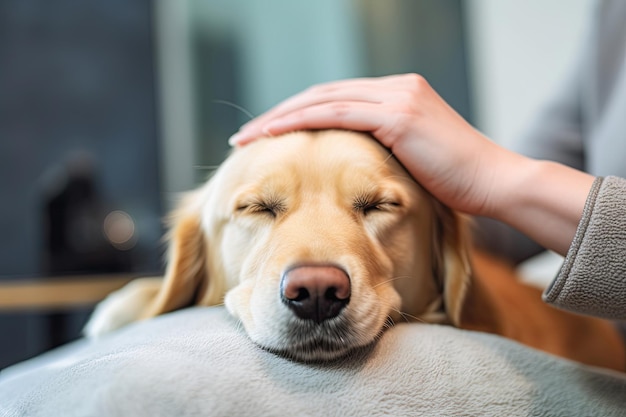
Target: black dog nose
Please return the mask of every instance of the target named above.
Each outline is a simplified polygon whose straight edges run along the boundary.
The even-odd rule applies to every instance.
[[[306,320],[312,320],[318,324],[326,320],[336,317],[349,302],[351,291],[350,279],[342,269],[332,266],[300,266],[287,271],[283,276],[281,282],[281,299],[299,318]]]

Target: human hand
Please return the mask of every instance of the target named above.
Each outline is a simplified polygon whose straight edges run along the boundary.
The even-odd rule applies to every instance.
[[[243,126],[241,130],[231,138],[231,144],[242,146],[258,137],[273,136],[295,130],[335,128],[369,132],[395,155],[417,181],[443,202],[454,208],[472,214],[490,215],[498,201],[498,193],[493,193],[495,184],[503,184],[505,174],[514,170],[513,161],[520,162],[519,155],[513,154],[494,144],[478,132],[447,104],[421,76],[412,74],[378,78],[345,80],[312,87],[292,97]]]

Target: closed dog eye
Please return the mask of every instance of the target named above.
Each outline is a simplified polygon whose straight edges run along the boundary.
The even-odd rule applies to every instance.
[[[395,208],[400,207],[400,204],[392,201],[386,202],[388,201],[380,201],[382,202],[377,202],[367,205],[359,210],[365,215],[369,215],[373,214],[377,212],[389,212],[394,210]]]
[[[276,218],[280,214],[286,211],[286,205],[281,201],[277,199],[269,199],[267,200],[263,200],[253,201],[245,203],[238,205],[236,211],[243,214],[252,214],[267,215]]]
[[[365,195],[359,195],[354,200],[352,206],[355,211],[365,216],[375,214],[378,212],[390,212],[402,205],[400,203],[392,199],[383,198]]]

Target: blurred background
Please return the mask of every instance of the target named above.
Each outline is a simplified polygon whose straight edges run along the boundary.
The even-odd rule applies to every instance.
[[[458,112],[495,140],[504,144],[521,133],[548,94],[555,89],[575,54],[590,11],[590,0],[530,0],[522,1],[478,0],[318,0],[314,2],[281,0],[1,0],[0,5],[0,336],[0,369],[77,338],[94,305],[104,294],[139,276],[158,274],[163,270],[162,218],[178,194],[203,181],[228,152],[227,139],[242,123],[311,84],[343,78],[411,72],[421,72]]]

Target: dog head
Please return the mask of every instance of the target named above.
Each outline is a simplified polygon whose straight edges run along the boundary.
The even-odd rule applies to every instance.
[[[229,312],[240,320],[252,340],[265,348],[302,360],[324,360],[336,358],[355,348],[372,343],[391,318],[395,321],[408,319],[458,323],[469,274],[464,222],[460,216],[438,202],[420,187],[388,151],[366,135],[343,131],[294,132],[279,138],[262,139],[234,151],[204,186],[188,195],[173,216],[170,257],[164,285],[147,315],[152,316],[194,304],[213,305],[224,302]]]

